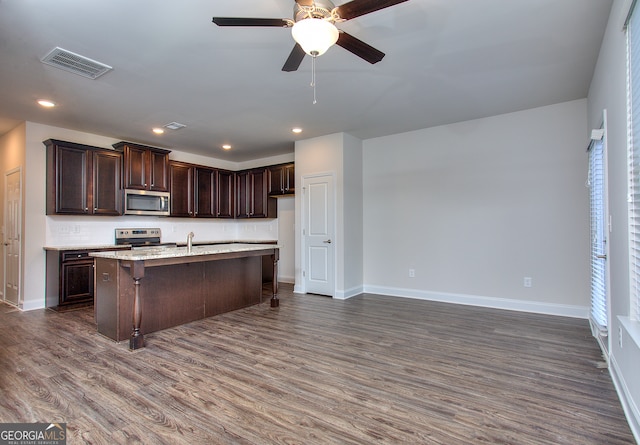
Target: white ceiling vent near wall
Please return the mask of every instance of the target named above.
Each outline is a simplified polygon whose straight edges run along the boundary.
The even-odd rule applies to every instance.
[[[167,124],[163,127],[172,130],[177,130],[187,127],[185,126],[187,125],[176,122],[172,122]]]
[[[95,79],[113,69],[112,67],[61,48],[57,47],[40,60],[44,63],[91,79]]]

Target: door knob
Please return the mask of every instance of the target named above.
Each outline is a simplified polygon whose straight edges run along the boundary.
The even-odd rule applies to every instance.
[[[324,243],[331,244],[332,240],[331,242],[331,239],[329,239],[322,242]]]

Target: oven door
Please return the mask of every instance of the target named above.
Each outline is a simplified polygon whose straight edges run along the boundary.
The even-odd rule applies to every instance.
[[[166,216],[170,216],[170,194],[167,192],[160,192],[126,189],[125,192],[125,209],[124,213],[130,215],[145,215]]]

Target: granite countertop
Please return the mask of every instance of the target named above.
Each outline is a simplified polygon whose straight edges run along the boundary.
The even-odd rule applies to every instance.
[[[228,244],[277,244],[277,240],[253,240],[249,239],[237,240],[224,240],[202,241],[199,240],[197,241],[194,239],[192,243],[193,246],[207,245]],[[175,242],[178,247],[183,247],[187,245],[186,241]]]
[[[187,253],[187,247],[152,247],[144,249],[116,251],[93,252],[89,254],[94,257],[130,261],[139,261],[161,259],[186,257],[212,255],[226,253],[230,253],[254,251],[279,248],[278,244],[253,244],[231,243],[229,244],[221,244],[193,246],[192,251]]]
[[[83,250],[114,250],[129,249],[133,246],[127,244],[121,245],[108,244],[104,245],[89,245],[67,246],[43,246],[44,250],[58,251]],[[244,240],[226,240],[204,241],[194,241],[192,246],[231,244],[271,244],[269,245],[277,244],[277,240],[254,240],[246,239]],[[176,242],[175,244],[179,247],[185,247],[187,243],[185,242]]]
[[[43,249],[46,250],[57,251],[94,250],[111,250],[130,249],[132,245],[119,245],[110,244],[106,245],[101,245],[69,246],[44,246]]]

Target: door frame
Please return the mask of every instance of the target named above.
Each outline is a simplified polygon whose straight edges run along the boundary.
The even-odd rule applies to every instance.
[[[605,258],[604,263],[604,272],[605,278],[604,287],[607,316],[607,333],[600,332],[591,322],[591,316],[589,316],[589,321],[591,326],[592,334],[597,341],[606,360],[607,360],[612,347],[612,336],[610,331],[612,324],[610,273],[610,250],[611,218],[609,204],[609,187],[608,180],[609,176],[608,159],[608,144],[607,111],[605,108],[602,113],[602,120],[599,129],[604,131],[601,138],[602,148],[602,158],[603,172],[602,195],[603,213],[605,232],[604,254]],[[591,256],[592,248],[593,240],[590,240],[589,250]],[[589,312],[592,311],[590,306]],[[592,273],[592,268],[589,272]]]
[[[302,276],[302,284],[299,289],[303,293],[307,293],[307,272],[308,268],[307,261],[307,247],[306,236],[303,232],[306,228],[306,207],[308,203],[308,197],[306,193],[307,182],[312,179],[327,177],[331,178],[333,185],[331,200],[333,216],[333,228],[334,232],[333,237],[334,242],[333,255],[333,282],[331,298],[335,298],[337,286],[338,269],[337,260],[338,231],[337,220],[337,199],[336,174],[333,172],[320,172],[302,176],[301,212],[300,213],[301,229],[300,256]]]

